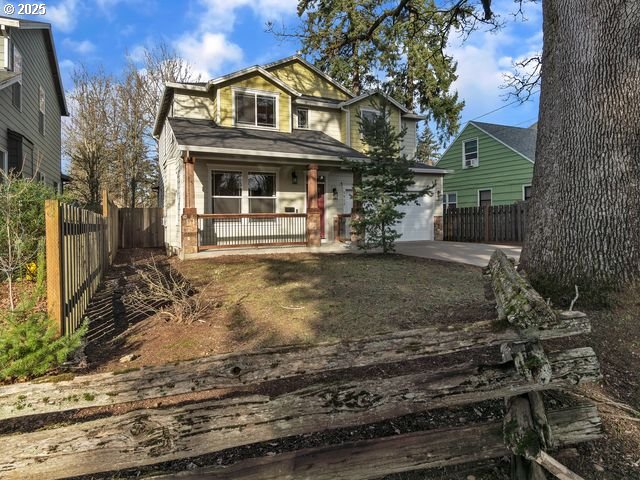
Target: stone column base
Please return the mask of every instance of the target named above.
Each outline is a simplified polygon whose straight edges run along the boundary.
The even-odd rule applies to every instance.
[[[306,223],[307,241],[307,246],[312,247],[319,247],[321,244],[321,214],[319,209],[309,209],[307,213]]]
[[[198,237],[197,239],[198,232],[197,215],[194,209],[188,209],[194,211],[192,212],[185,209],[181,218],[181,253],[184,254],[198,253]]]

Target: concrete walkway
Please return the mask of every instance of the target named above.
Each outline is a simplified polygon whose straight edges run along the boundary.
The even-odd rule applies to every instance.
[[[521,251],[521,246],[503,245],[493,245],[477,243],[448,242],[440,241],[417,241],[415,242],[398,242],[396,245],[396,252],[405,255],[462,263],[479,266],[486,266],[492,253],[497,249],[502,249],[508,257],[513,257],[518,261]]]

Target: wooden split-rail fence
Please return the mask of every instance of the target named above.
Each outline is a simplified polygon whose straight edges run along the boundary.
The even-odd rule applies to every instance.
[[[274,347],[248,353],[233,353],[164,365],[82,376],[45,383],[16,384],[0,388],[0,478],[62,478],[86,475],[149,476],[171,479],[189,463],[192,468],[179,474],[185,478],[232,479],[371,479],[398,472],[461,464],[512,455],[514,479],[543,479],[548,471],[562,478],[579,478],[552,458],[555,449],[600,437],[600,420],[595,406],[578,400],[546,409],[542,392],[569,388],[601,378],[595,352],[586,346],[546,353],[545,341],[590,332],[590,321],[581,313],[553,311],[518,273],[503,253],[493,255],[487,271],[497,300],[497,320],[397,332],[341,342]],[[448,408],[492,400],[506,401],[505,421],[476,419],[419,431],[368,430],[374,424],[394,421],[397,417],[429,411],[434,415]],[[356,440],[343,440],[358,430],[388,432]],[[308,441],[313,439],[342,438],[334,444]],[[327,432],[348,428],[333,438]]]

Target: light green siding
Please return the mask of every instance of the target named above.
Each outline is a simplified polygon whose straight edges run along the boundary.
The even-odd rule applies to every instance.
[[[533,163],[485,133],[470,123],[455,141],[437,164],[437,167],[454,171],[444,177],[444,193],[457,192],[458,207],[467,207],[478,206],[478,190],[492,189],[492,205],[510,204],[523,200],[523,185],[530,185],[533,172]],[[479,163],[477,167],[463,168],[462,148],[463,141],[478,138]]]

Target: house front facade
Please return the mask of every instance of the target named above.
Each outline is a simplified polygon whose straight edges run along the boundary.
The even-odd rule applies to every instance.
[[[471,121],[465,127],[444,153],[436,165],[450,172],[444,180],[443,203],[445,208],[457,208],[512,204],[530,198],[537,131],[535,124],[528,128],[523,128]]]
[[[61,190],[61,117],[68,115],[63,87],[59,69],[50,25],[46,23],[4,17],[0,17],[0,167],[5,174],[12,171],[26,177],[35,178],[51,186],[57,190]]]
[[[378,93],[357,96],[297,55],[267,65],[255,66],[203,83],[167,84],[153,131],[159,142],[159,159],[162,176],[162,201],[165,211],[165,240],[170,251],[188,254],[211,248],[269,245],[318,245],[344,237],[344,219],[351,213],[354,178],[344,159],[366,159],[366,148],[359,133],[359,117],[379,114],[376,106],[383,102],[388,105],[389,121],[399,129],[407,129],[402,150],[409,157],[414,157],[416,149],[416,125],[423,117],[407,110],[393,100]],[[405,206],[406,216],[398,227],[405,240],[421,240],[433,238],[433,217],[439,205],[435,196],[422,198],[419,206]],[[419,164],[415,171],[416,189],[436,182],[436,190],[441,189],[443,170]]]

